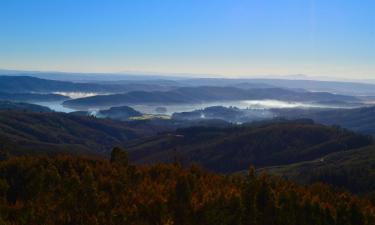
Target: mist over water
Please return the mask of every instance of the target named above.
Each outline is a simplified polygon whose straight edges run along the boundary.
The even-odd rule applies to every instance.
[[[273,108],[345,108],[331,105],[326,105],[310,103],[295,102],[291,102],[274,100],[247,100],[245,101],[239,101],[217,102],[204,103],[188,104],[172,104],[168,105],[150,104],[128,105],[136,110],[146,114],[157,114],[156,108],[163,107],[167,110],[165,114],[170,115],[177,112],[185,112],[192,111],[214,106],[235,107],[242,109],[254,109],[265,110]],[[37,104],[48,107],[53,110],[59,112],[63,112],[67,113],[77,111],[76,109],[69,108],[62,105],[62,101],[57,102],[37,102]],[[96,111],[104,108],[88,108],[87,111]]]
[[[62,101],[51,101],[49,102],[34,102],[34,104],[35,104],[47,107],[54,111],[59,112],[69,113],[72,112],[77,111],[77,110],[65,107],[62,103],[64,102]]]
[[[81,98],[90,97],[98,95],[100,93],[91,92],[53,92],[53,94],[58,94],[64,96],[66,96],[72,99],[76,99]],[[106,94],[102,94],[101,92],[101,95],[105,95]]]
[[[215,106],[232,107],[236,107],[242,109],[252,109],[262,111],[267,111],[273,108],[279,109],[284,108],[350,108],[346,107],[332,105],[313,103],[286,101],[268,99],[266,100],[238,100],[240,101],[207,102],[187,104],[129,104],[129,106],[142,113],[147,114],[159,114],[156,109],[161,107],[167,111],[162,114],[171,115],[174,113],[186,112],[203,109],[209,107]],[[51,102],[36,102],[36,104],[48,107],[53,110],[59,112],[63,112],[68,113],[73,112],[78,110],[76,109],[70,108],[63,106],[63,101],[55,101]],[[98,93],[72,92],[54,92],[57,94],[67,96],[73,99],[86,97],[98,95]],[[83,108],[80,110],[85,110],[94,113],[102,109],[107,109],[111,107],[100,108],[100,107],[95,108],[89,107],[91,108]]]
[[[251,109],[264,110],[266,111],[273,108],[346,108],[344,107],[340,107],[332,105],[327,105],[310,103],[294,102],[283,101],[275,100],[247,100],[243,101],[237,101],[215,102],[206,103],[188,104],[182,104],[160,105],[129,105],[139,111],[143,113],[152,114],[156,113],[155,108],[162,106],[167,110],[166,114],[171,115],[176,112],[185,112],[203,109],[208,107],[217,106],[232,107],[236,107],[242,109]]]

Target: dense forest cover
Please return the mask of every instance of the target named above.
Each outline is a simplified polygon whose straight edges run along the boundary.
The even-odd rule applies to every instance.
[[[295,109],[274,109],[272,110],[277,116],[290,119],[303,118],[308,118],[312,119],[317,122],[324,124],[331,125],[339,125],[343,127],[354,131],[372,135],[375,136],[375,106],[369,106],[367,107],[355,108],[351,109],[317,110]]]
[[[287,181],[265,175],[255,175],[254,169],[250,168],[246,176],[226,176],[209,173],[195,166],[183,169],[179,163],[142,166],[129,165],[126,153],[115,147],[110,161],[104,160],[66,156],[46,157],[21,157],[0,161],[0,224],[12,224],[45,225],[54,224],[65,225],[76,224],[87,225],[104,224],[108,225],[117,224],[165,224],[188,225],[192,224],[265,225],[369,225],[375,223],[375,206],[369,201],[347,193],[334,190],[322,184],[316,184],[308,186],[299,186]]]
[[[298,120],[296,121],[284,121],[262,122],[239,126],[234,126],[225,128],[203,127],[195,127],[180,129],[173,133],[169,133],[134,141],[127,145],[130,157],[135,162],[140,163],[171,162],[176,157],[180,158],[185,164],[196,163],[204,167],[217,172],[229,173],[247,169],[248,165],[253,165],[257,168],[289,164],[299,162],[319,159],[330,153],[345,151],[370,145],[373,141],[371,137],[362,135],[337,127],[332,127],[316,124],[310,120]]]
[[[281,166],[265,168],[263,169],[270,173],[281,176],[300,183],[312,183],[317,181],[326,183],[338,187],[344,188],[354,193],[364,194],[367,193],[375,193],[375,144],[358,149],[342,152],[333,153],[316,160],[301,162],[293,164]]]
[[[109,150],[114,146],[122,146],[129,140],[154,134],[161,130],[168,129],[159,126],[140,122],[128,123],[123,122],[84,116],[79,116],[62,113],[47,113],[0,110],[0,147],[4,148],[11,153],[17,155],[22,155],[32,153],[59,153],[63,152],[76,153],[84,153],[100,155],[109,155]]]
[[[1,101],[0,99],[0,110],[2,111],[6,110],[10,111],[10,110],[14,111],[15,110],[27,112],[52,112],[52,110],[47,107],[42,106],[34,104],[32,104],[21,102],[5,101]]]

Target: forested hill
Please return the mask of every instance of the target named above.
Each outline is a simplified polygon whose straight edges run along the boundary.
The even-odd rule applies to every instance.
[[[0,110],[4,111],[5,110],[13,110],[33,112],[52,112],[52,110],[47,107],[42,106],[34,104],[25,103],[21,102],[3,101],[0,100]]]
[[[0,101],[9,101],[28,102],[41,102],[58,101],[62,101],[67,100],[70,98],[65,96],[57,94],[47,94],[27,93],[16,93],[0,92]]]
[[[336,187],[345,188],[345,189],[355,193],[371,193],[375,194],[375,145],[371,145],[362,148],[349,151],[333,153],[319,159],[287,165],[265,168],[261,170],[275,175],[279,175],[299,183],[307,184],[316,182],[318,181],[327,183]]]
[[[84,116],[78,116],[61,113],[45,113],[14,111],[0,111],[0,138],[1,150],[6,150],[13,154],[38,153],[57,153],[61,152],[80,153],[86,153],[104,155],[108,156],[110,149],[114,146],[122,146],[129,140],[141,137],[152,135],[159,131],[159,127],[155,127],[150,125],[140,123],[125,123],[123,122]]]
[[[358,102],[357,98],[352,96],[338,95],[325,92],[318,92],[296,91],[288,89],[276,88],[264,88],[244,89],[232,87],[199,86],[201,87],[183,87],[168,91],[134,91],[123,94],[103,95],[94,96],[83,98],[64,101],[64,104],[69,107],[83,107],[104,106],[108,106],[132,104],[157,103],[194,103],[222,101],[247,100],[251,100],[272,99],[288,101],[319,101],[323,99],[325,100],[351,102]]]
[[[293,109],[273,109],[273,112],[277,115],[281,117],[290,119],[303,118],[309,118],[321,123],[329,125],[333,125],[335,124],[351,130],[375,136],[375,106],[370,106],[368,107],[357,108],[351,109],[346,109],[324,110],[315,110]]]
[[[228,125],[223,127],[201,126],[180,129],[173,131],[176,126],[170,123],[167,127],[165,122],[134,121],[130,122],[123,122],[86,116],[79,116],[62,113],[46,112],[46,113],[0,110],[0,150],[15,155],[19,155],[35,153],[85,153],[104,156],[108,156],[110,149],[114,146],[125,146],[129,152],[132,161],[138,163],[172,162],[177,159],[187,165],[195,163],[212,170],[226,173],[244,170],[251,164],[258,168],[283,165],[319,159],[331,153],[340,152],[367,146],[373,143],[372,138],[354,133],[344,129],[316,124],[310,120],[283,121],[279,120],[240,125]]]
[[[204,167],[215,171],[224,172],[233,172],[246,169],[249,165],[253,165],[258,168],[262,167],[287,164],[320,158],[330,153],[344,151],[369,145],[373,142],[371,137],[361,135],[339,128],[326,126],[314,123],[310,121],[286,121],[284,122],[275,122],[258,125],[247,125],[228,128],[212,128],[196,127],[177,130],[175,133],[169,133],[141,140],[137,140],[127,145],[131,159],[138,163],[171,162],[177,158],[188,165],[191,163],[196,163]]]
[[[246,177],[215,175],[195,167],[184,169],[178,165],[160,165],[137,167],[129,165],[126,157],[121,150],[115,149],[112,155],[111,161],[61,156],[52,158],[42,157],[21,157],[0,162],[0,225],[70,225],[75,224],[86,225],[114,225],[133,224],[146,225],[165,224],[188,225],[196,224],[213,225],[360,225],[373,225],[375,220],[375,207],[369,200],[356,197],[348,193],[335,191],[324,185],[299,186],[292,183],[264,175],[256,176],[251,168]]]

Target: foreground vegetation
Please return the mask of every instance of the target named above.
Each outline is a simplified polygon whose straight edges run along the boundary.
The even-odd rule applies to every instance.
[[[350,225],[375,224],[375,208],[370,201],[356,197],[348,193],[335,191],[324,185],[299,186],[283,180],[265,175],[255,176],[254,169],[250,169],[247,176],[226,176],[213,174],[193,166],[189,169],[182,168],[178,163],[136,167],[128,164],[127,155],[122,150],[114,148],[110,161],[70,156],[42,157],[37,156],[8,159],[0,163],[0,224],[88,224],[92,225],[99,224],[179,224],[210,224],[277,225],[300,225],[309,224],[314,225],[325,224]]]

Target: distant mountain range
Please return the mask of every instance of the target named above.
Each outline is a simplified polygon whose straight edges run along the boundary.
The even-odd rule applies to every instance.
[[[310,91],[324,92],[328,92],[347,95],[375,95],[375,84],[371,83],[350,82],[330,81],[311,80],[305,79],[261,79],[257,78],[241,79],[227,79],[205,78],[200,79],[193,79],[183,81],[187,85],[201,86],[201,85],[224,86],[235,86],[242,83],[247,83],[263,85],[267,85],[275,87],[293,89],[304,89]]]
[[[43,93],[66,92],[84,92],[107,93],[122,93],[137,90],[170,90],[171,88],[164,85],[153,84],[129,83],[124,84],[102,83],[85,83],[65,81],[51,80],[42,79],[34,77],[28,76],[0,76],[0,92],[17,93]]]
[[[121,92],[135,90],[160,90],[161,88],[172,87],[217,86],[229,86],[241,88],[261,88],[276,87],[292,89],[304,89],[310,91],[329,92],[347,95],[375,95],[375,84],[371,83],[350,82],[311,80],[304,78],[298,77],[298,79],[270,79],[248,78],[231,79],[229,78],[189,78],[189,76],[173,76],[134,74],[109,74],[87,73],[70,73],[48,72],[16,71],[0,70],[0,77],[21,77],[22,80],[26,77],[33,77],[42,80],[50,80],[63,82],[67,82],[64,91],[69,90],[77,90],[74,86],[82,88],[82,91],[93,91],[98,92],[102,91],[109,92]],[[77,84],[83,84],[82,86]]]

